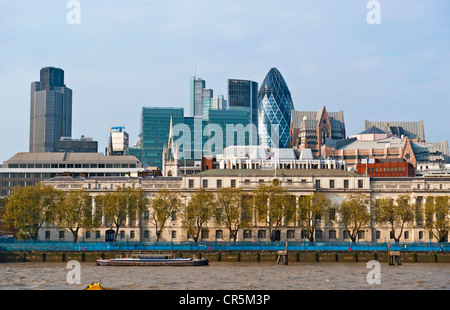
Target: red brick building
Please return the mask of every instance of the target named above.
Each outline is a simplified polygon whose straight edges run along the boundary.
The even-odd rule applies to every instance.
[[[360,174],[367,174],[373,177],[410,177],[415,176],[415,169],[413,164],[408,162],[403,159],[370,159],[368,160],[360,160],[357,165],[357,172]]]

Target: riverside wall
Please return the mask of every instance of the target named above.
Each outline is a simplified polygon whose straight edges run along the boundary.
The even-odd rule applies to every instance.
[[[95,263],[98,258],[114,258],[131,256],[132,251],[114,251],[94,252],[68,251],[62,252],[18,251],[16,252],[0,252],[0,263],[39,262],[67,262],[71,260],[76,260],[80,262],[90,262]],[[288,263],[337,262],[367,262],[372,260],[376,260],[382,263],[388,263],[388,253],[384,251],[326,251],[322,252],[318,251],[288,251]],[[277,263],[277,251],[204,251],[144,251],[140,253],[162,253],[179,257],[190,257],[205,258],[212,262],[244,262],[251,263],[266,262]],[[400,253],[400,257],[403,263],[450,263],[450,252],[410,252],[406,251]]]

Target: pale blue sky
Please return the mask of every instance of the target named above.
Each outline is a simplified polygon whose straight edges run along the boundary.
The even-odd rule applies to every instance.
[[[450,130],[449,114],[450,94],[450,2],[446,0],[381,0],[381,25],[369,25],[366,21],[368,0],[277,0],[127,0],[81,0],[81,25],[69,25],[66,20],[68,0],[0,0],[0,128],[2,135],[0,162],[8,159],[16,153],[28,151],[29,125],[30,83],[39,79],[39,70],[46,66],[61,67],[65,72],[65,84],[73,90],[73,137],[87,136],[99,141],[99,151],[103,152],[107,144],[110,126],[125,126],[133,143],[138,139],[141,107],[146,106],[163,106],[184,107],[186,116],[189,112],[189,78],[194,72],[194,59],[197,59],[197,76],[204,78],[208,88],[213,88],[215,95],[226,94],[226,79],[231,78],[251,79],[261,84],[270,67],[278,67],[290,88],[296,110],[319,110],[325,105],[329,111],[344,111],[347,136],[364,130],[364,120],[381,121],[411,121],[424,120],[427,142],[447,141]]]

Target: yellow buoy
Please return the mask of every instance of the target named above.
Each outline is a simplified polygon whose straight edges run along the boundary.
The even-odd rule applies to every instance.
[[[101,281],[100,281],[96,284],[93,282],[89,284],[88,285],[85,289],[86,290],[104,290],[104,289],[101,285]]]

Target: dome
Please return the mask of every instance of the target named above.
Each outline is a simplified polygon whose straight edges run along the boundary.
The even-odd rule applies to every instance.
[[[290,125],[291,111],[294,110],[294,107],[290,92],[284,79],[278,69],[272,68],[266,76],[262,84],[258,93],[258,128],[260,144],[264,146],[285,148],[288,147],[290,138]]]

